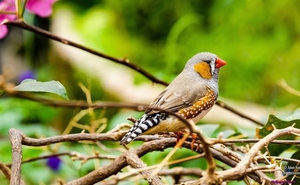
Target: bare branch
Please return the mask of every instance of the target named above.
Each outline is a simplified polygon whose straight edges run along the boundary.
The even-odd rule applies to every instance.
[[[11,174],[10,185],[17,185],[21,184],[21,171],[22,153],[22,135],[15,129],[11,129],[10,128],[9,133],[12,149],[12,161]]]
[[[256,120],[255,120],[248,116],[244,114],[229,106],[225,103],[219,100],[217,100],[216,105],[217,105],[237,115],[243,118],[253,122],[254,123],[260,126],[264,126],[264,124]]]
[[[300,134],[300,129],[299,129],[292,127],[286,127],[288,128],[280,129],[276,129],[268,135],[255,144],[254,144],[250,150],[237,165],[235,168],[222,172],[224,173],[219,173],[219,178],[223,179],[224,180],[237,179],[245,175],[246,174],[246,170],[257,154],[264,146],[268,145],[271,141],[280,136],[285,135],[294,134],[292,133]]]
[[[81,154],[77,152],[61,152],[63,153],[58,153],[47,155],[31,158],[27,159],[22,161],[22,164],[33,162],[35,161],[47,159],[52,157],[67,156],[72,157],[72,160],[82,160],[83,162],[94,159],[103,159],[114,160],[116,157],[113,156],[99,155],[96,154],[91,156],[84,156]],[[11,164],[6,164],[7,167],[11,167]]]
[[[110,176],[110,175],[118,173],[123,168],[128,165],[127,164],[126,157],[127,153],[125,153],[117,158],[117,159],[110,164],[102,168],[95,170],[84,176],[80,178],[67,183],[67,185],[77,185],[84,184],[88,185],[93,184],[102,180]],[[166,148],[174,146],[174,141],[176,142],[176,140],[170,141],[166,140],[162,141],[163,140],[159,140],[155,141],[155,140],[143,144],[142,146],[135,150],[136,155],[140,157],[152,151],[159,150],[163,150]]]
[[[231,139],[209,138],[210,144],[221,143],[225,143],[223,144],[228,143],[226,144],[231,143],[256,143],[262,139]],[[273,144],[290,144],[295,145],[300,144],[300,141],[298,140],[274,140],[270,142]]]
[[[47,105],[57,107],[61,107],[72,108],[76,107],[83,108],[128,108],[138,110],[140,111],[148,109],[148,105],[144,104],[129,103],[111,102],[98,102],[92,103],[90,104],[85,101],[77,101],[73,100],[63,101],[55,100],[51,100],[44,98],[33,96],[27,93],[21,92],[17,92],[9,90],[7,91],[4,86],[0,84],[2,89],[6,90],[7,93],[11,96],[18,97],[38,102]],[[227,105],[223,102],[219,100],[215,104],[245,119],[247,119],[260,126],[263,126],[264,124],[253,119]]]
[[[201,169],[197,168],[187,168],[179,167],[175,167],[171,169],[165,169],[161,170],[158,174],[161,176],[179,176],[188,175],[192,175],[196,176],[200,178],[202,175],[203,171]]]
[[[92,49],[64,38],[58,36],[53,34],[50,32],[26,23],[22,20],[18,20],[14,21],[6,21],[2,24],[18,27],[35,33],[41,35],[45,37],[59,42],[63,44],[71,46],[82,50],[92,54],[109,60],[114,62],[128,67],[141,74],[151,80],[152,82],[164,85],[167,85],[167,83],[158,79],[155,77],[150,73],[138,66],[132,63],[127,59],[121,59],[115,58]]]
[[[84,140],[97,141],[104,140],[117,141],[126,133],[121,131],[117,132],[100,134],[87,134],[83,133],[77,134],[72,134],[60,136],[56,136],[47,138],[35,139],[26,137],[23,133],[17,131],[17,132],[23,141],[19,141],[25,145],[36,146],[42,146],[60,142],[75,141]],[[71,182],[68,184],[80,184],[84,182],[92,184],[105,179],[109,177],[113,174],[118,173],[123,168],[128,165],[128,161],[126,160],[126,156],[130,154],[127,152],[118,157],[109,165],[96,170],[77,180]],[[140,157],[152,151],[163,150],[166,148],[176,146],[176,138],[166,138],[155,136],[140,136],[136,139],[147,141],[140,147],[134,151],[136,155]],[[224,163],[234,167],[237,163],[227,156],[214,149],[210,149],[211,154],[214,158],[224,162]],[[190,148],[190,142],[184,142],[181,147]],[[250,174],[251,178],[252,178],[259,182],[259,178]],[[198,153],[203,153],[203,151],[199,149]],[[208,179],[207,175],[204,179]],[[248,169],[247,173],[250,171]]]
[[[6,179],[10,180],[11,176],[11,172],[7,165],[6,165],[1,162],[0,163],[0,169],[3,173],[5,175]]]
[[[145,163],[138,157],[134,150],[129,150],[127,153],[126,158],[127,164],[133,167],[134,168],[138,169],[139,168],[143,168],[147,167]],[[163,184],[159,177],[156,175],[153,177],[151,177],[151,175],[152,171],[150,170],[145,170],[140,172],[140,173],[144,178],[144,179],[148,181],[149,184],[154,185],[163,185]]]
[[[72,134],[62,135],[45,138],[41,138],[37,139],[26,137],[23,138],[22,143],[23,145],[34,146],[44,146],[56,143],[65,142],[76,141],[80,141],[84,140],[89,141],[99,141],[103,140],[110,141],[118,141],[127,133],[125,132],[115,132],[113,133],[91,134],[81,133],[76,134]]]

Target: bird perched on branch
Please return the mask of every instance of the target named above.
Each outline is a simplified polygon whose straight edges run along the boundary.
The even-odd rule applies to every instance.
[[[119,144],[125,145],[131,142],[140,134],[156,134],[160,132],[177,132],[186,129],[186,125],[175,116],[154,109],[160,109],[175,113],[187,119],[191,119],[196,123],[212,108],[216,101],[218,96],[218,77],[220,68],[226,64],[226,62],[218,57],[214,54],[207,52],[202,52],[197,54],[188,60],[183,70],[167,87],[163,92],[159,94],[157,98],[150,104],[148,109],[142,117],[138,120],[137,120],[133,126],[121,140]]]

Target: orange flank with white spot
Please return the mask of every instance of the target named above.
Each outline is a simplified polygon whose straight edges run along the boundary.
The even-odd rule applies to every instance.
[[[198,101],[189,107],[182,109],[177,113],[187,119],[191,119],[201,116],[199,119],[200,119],[206,114],[202,115],[205,111],[205,114],[214,104],[217,98],[212,89],[208,87],[207,88],[207,92],[205,96],[203,97]]]

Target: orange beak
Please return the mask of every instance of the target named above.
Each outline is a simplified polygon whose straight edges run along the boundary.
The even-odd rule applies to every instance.
[[[226,63],[224,60],[223,60],[219,58],[217,58],[216,63],[216,68],[219,68],[227,64]]]

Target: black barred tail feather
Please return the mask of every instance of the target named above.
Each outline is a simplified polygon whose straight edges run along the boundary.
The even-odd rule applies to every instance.
[[[158,125],[161,120],[165,120],[167,117],[168,116],[164,113],[155,113],[151,114],[144,114],[141,119],[137,120],[133,126],[121,140],[119,144],[124,145],[128,144],[132,141],[138,136],[151,128],[157,125]]]

